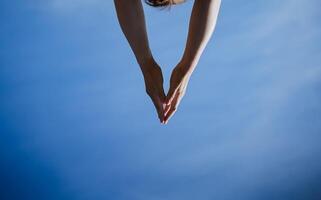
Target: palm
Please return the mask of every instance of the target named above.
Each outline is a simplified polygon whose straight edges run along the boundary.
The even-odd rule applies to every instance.
[[[178,65],[173,71],[171,76],[170,83],[170,88],[166,98],[165,117],[165,123],[167,123],[172,116],[173,116],[177,109],[177,108],[185,94],[189,79],[190,76],[185,72],[187,71],[183,71],[181,67]]]
[[[145,86],[146,92],[150,97],[156,109],[161,123],[165,122],[164,121],[164,107],[165,95],[163,87],[163,77],[161,69],[156,63],[154,63],[150,66],[148,70],[143,73],[144,75]]]

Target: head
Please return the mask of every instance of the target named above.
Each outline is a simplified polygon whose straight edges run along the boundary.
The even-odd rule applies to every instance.
[[[156,7],[163,7],[179,4],[185,2],[185,0],[145,0],[146,3],[151,6]]]

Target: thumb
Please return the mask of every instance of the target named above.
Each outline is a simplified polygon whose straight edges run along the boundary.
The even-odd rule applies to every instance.
[[[174,87],[171,85],[167,95],[166,98],[165,102],[167,105],[170,104],[174,97],[175,92],[177,91],[177,87]]]
[[[177,67],[175,67],[172,72],[172,74],[170,80],[170,86],[166,99],[166,104],[168,105],[172,102],[175,95],[175,94],[179,88],[183,78],[181,71],[181,69]]]

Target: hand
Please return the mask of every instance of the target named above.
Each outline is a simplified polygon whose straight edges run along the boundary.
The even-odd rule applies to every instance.
[[[165,116],[164,120],[166,125],[168,123],[169,119],[173,116],[176,111],[181,100],[185,94],[188,83],[190,78],[190,74],[187,69],[183,64],[179,63],[174,69],[171,76],[170,81],[170,88],[166,98],[165,103],[166,104],[164,112]]]
[[[165,99],[165,95],[163,87],[163,77],[161,68],[158,65],[153,59],[152,61],[148,62],[146,66],[142,69],[144,77],[146,93],[149,95],[157,111],[159,119],[161,123],[164,123],[164,109],[165,103],[164,105]]]

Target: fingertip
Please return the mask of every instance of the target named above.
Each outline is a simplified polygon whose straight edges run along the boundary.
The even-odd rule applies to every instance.
[[[167,124],[169,119],[169,116],[166,116],[164,119],[164,124]]]
[[[160,123],[164,125],[165,123],[165,118],[164,116],[161,120],[160,118]]]
[[[164,114],[167,106],[167,104],[165,102],[163,104],[162,102],[162,107],[164,111]]]

